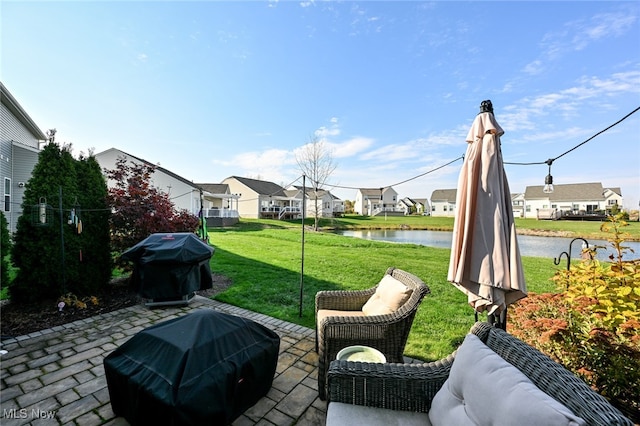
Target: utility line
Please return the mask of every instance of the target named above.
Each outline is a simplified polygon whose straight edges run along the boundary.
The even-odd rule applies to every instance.
[[[545,161],[535,162],[504,162],[504,164],[513,165],[539,165],[546,164],[550,166],[553,162],[578,148],[619,124],[634,114],[640,111],[640,107],[638,107],[617,121],[587,139],[561,154]],[[383,186],[383,188],[397,186],[419,178],[434,172],[447,166],[461,159],[465,159],[463,155],[451,161],[421,174],[390,185]],[[327,184],[326,186],[333,188],[358,190],[360,187],[345,186],[334,184]],[[91,211],[104,211],[111,210],[111,208],[105,209],[82,209],[80,210],[86,212]],[[299,176],[286,186],[285,188],[292,185],[301,179],[303,176]],[[195,189],[181,195],[168,198],[171,200],[187,195],[195,190]],[[252,198],[254,199],[237,200],[244,202],[256,200],[260,198]],[[276,195],[276,192],[275,192],[267,196],[272,196]],[[63,209],[66,211],[70,211],[72,209]],[[21,204],[17,203],[11,202],[11,204]],[[315,184],[318,183],[311,181]]]
[[[638,107],[632,111],[616,122],[602,130],[570,149],[554,158],[551,158],[545,161],[537,162],[522,163],[514,162],[504,162],[504,164],[517,165],[537,165],[546,164],[550,165],[554,161],[573,151],[574,150],[590,141],[601,134],[609,130],[640,110],[640,107]]]

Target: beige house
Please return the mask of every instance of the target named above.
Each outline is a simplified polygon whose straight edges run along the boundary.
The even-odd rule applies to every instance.
[[[33,170],[38,161],[40,143],[46,141],[47,137],[3,84],[0,81],[0,178],[2,182],[2,211],[8,223],[9,232],[15,232],[18,219],[22,214],[22,207],[24,192]]]
[[[303,188],[299,186],[292,186],[285,188],[272,182],[236,176],[232,176],[223,180],[223,184],[228,185],[230,193],[237,197],[238,210],[240,217],[253,218],[293,219],[302,217],[303,201]],[[344,202],[326,190],[320,190],[316,192],[314,188],[305,188],[306,196],[306,217],[315,217],[316,211],[320,217],[331,217],[344,212]]]
[[[297,217],[301,215],[302,207],[302,198],[301,191],[296,189],[290,190],[286,190],[282,187],[272,182],[236,176],[232,176],[223,180],[223,184],[227,185],[231,194],[237,196],[237,209],[240,217],[249,218],[262,218],[289,219]]]

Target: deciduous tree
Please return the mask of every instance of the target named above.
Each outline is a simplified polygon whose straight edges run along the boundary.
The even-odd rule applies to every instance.
[[[199,224],[198,217],[185,210],[177,210],[167,193],[163,192],[151,184],[151,177],[155,170],[155,166],[145,163],[129,162],[125,157],[117,158],[115,169],[106,171],[107,175],[114,183],[108,190],[108,203],[112,210],[110,225],[111,229],[112,247],[117,254],[122,252],[154,233],[195,232]]]
[[[314,224],[314,230],[318,229],[319,218],[322,214],[322,206],[321,195],[325,192],[323,189],[336,167],[332,152],[323,139],[320,139],[317,135],[310,138],[309,142],[297,151],[296,156],[296,161],[301,172],[312,181],[312,187],[308,192],[313,203],[312,208],[315,217]]]

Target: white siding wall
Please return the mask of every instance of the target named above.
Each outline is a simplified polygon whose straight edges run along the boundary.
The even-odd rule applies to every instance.
[[[444,216],[451,217],[455,216],[455,204],[450,203],[445,201],[432,201],[431,212],[431,216]]]
[[[199,192],[195,187],[173,177],[160,170],[156,170],[151,176],[151,184],[159,190],[168,194],[176,209],[180,210],[184,209],[194,214],[198,214],[200,207],[200,196]],[[125,156],[129,162],[140,163],[138,159],[125,155],[122,151],[115,149],[109,149],[109,150],[96,154],[95,157],[104,173],[104,169],[110,170],[115,168],[116,162],[119,157]],[[108,187],[114,187],[115,181],[108,179],[107,182]]]

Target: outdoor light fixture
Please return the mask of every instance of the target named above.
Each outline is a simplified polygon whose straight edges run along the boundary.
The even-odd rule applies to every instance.
[[[544,193],[548,194],[553,193],[554,189],[553,184],[553,178],[551,174],[551,165],[554,161],[552,159],[548,159],[545,163],[548,164],[549,168],[549,172],[547,176],[545,178],[545,184],[543,188],[543,193]]]

